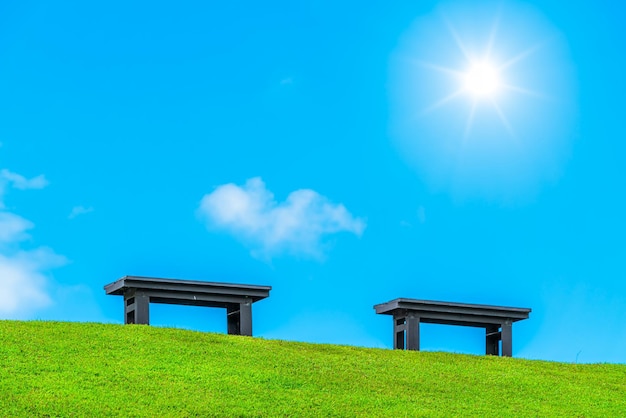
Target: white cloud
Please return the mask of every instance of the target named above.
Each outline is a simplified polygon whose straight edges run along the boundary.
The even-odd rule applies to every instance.
[[[14,188],[23,190],[30,189],[41,189],[47,186],[48,182],[42,174],[31,179],[28,179],[21,175],[10,171],[6,169],[2,169],[0,172],[0,177],[9,183],[11,183]]]
[[[259,177],[248,180],[243,187],[231,183],[220,186],[202,198],[198,213],[210,226],[230,232],[266,255],[283,251],[306,254],[317,256],[321,255],[322,238],[327,235],[342,232],[350,232],[360,237],[366,226],[364,220],[352,216],[342,204],[334,204],[325,197],[310,189],[303,189],[292,192],[283,203],[276,202],[272,193],[266,189],[264,182]]]
[[[6,243],[20,241],[28,237],[25,231],[32,228],[34,225],[29,221],[13,213],[0,211],[0,243]]]
[[[2,199],[6,185],[10,185],[17,189],[38,189],[46,186],[47,182],[43,175],[28,179],[3,168],[0,172],[0,318],[26,318],[34,312],[51,304],[51,299],[48,294],[48,285],[45,273],[48,269],[64,264],[65,258],[56,254],[48,248],[38,248],[26,251],[20,248],[20,242],[29,237],[26,231],[34,227],[33,223],[14,213],[5,210]]]
[[[76,206],[77,207],[72,208],[72,212],[68,215],[68,219],[73,219],[78,216],[81,215],[89,213],[94,211],[93,207]]]
[[[44,270],[64,264],[66,259],[45,248],[41,248],[33,251],[22,251],[10,256],[0,254],[0,315],[5,318],[22,318],[37,310],[52,304],[47,292],[47,280],[43,272]]]
[[[6,169],[2,169],[0,172],[0,209],[4,209],[4,196],[7,186],[11,186],[14,188],[23,190],[30,189],[41,189],[48,185],[48,182],[42,174],[31,179],[28,179],[21,175],[10,171]]]

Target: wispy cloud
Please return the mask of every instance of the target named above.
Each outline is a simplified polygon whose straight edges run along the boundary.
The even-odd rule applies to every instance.
[[[65,264],[65,258],[56,254],[52,250],[45,248],[40,248],[32,251],[20,251],[11,255],[0,254],[0,315],[5,318],[23,318],[34,312],[51,304],[51,299],[48,294],[48,282],[44,272],[48,269]]]
[[[41,175],[28,179],[21,175],[10,171],[6,169],[2,169],[0,172],[0,178],[11,184],[14,188],[23,190],[30,189],[41,189],[45,187],[49,184],[45,177]]]
[[[80,215],[86,214],[94,211],[93,207],[75,206],[77,207],[72,208],[72,212],[68,215],[68,219],[73,219]]]
[[[248,180],[243,187],[231,183],[222,185],[203,197],[197,214],[211,227],[229,232],[251,246],[255,253],[267,256],[281,252],[288,252],[318,256],[322,255],[323,238],[328,235],[343,232],[347,232],[360,236],[366,227],[365,220],[355,217],[341,204],[331,203],[329,199],[310,189],[297,190],[289,194],[284,202],[277,202],[271,192],[267,190],[261,178],[257,177]]]
[[[7,184],[17,189],[38,189],[46,186],[47,182],[43,176],[28,179],[3,168],[0,172],[0,318],[24,318],[36,311],[47,306],[52,302],[48,294],[48,286],[45,272],[49,269],[66,263],[65,258],[54,253],[51,249],[42,247],[31,250],[23,250],[20,243],[29,237],[27,231],[33,228],[34,224],[28,220],[14,213],[4,210],[3,201],[3,193]]]
[[[0,210],[5,208],[4,197],[8,187],[22,190],[31,189],[40,189],[45,187],[48,183],[44,176],[40,175],[30,179],[28,179],[21,175],[10,171],[6,169],[2,169],[0,172]]]
[[[8,243],[20,241],[28,237],[25,231],[34,227],[34,225],[29,221],[13,213],[0,211],[0,243]]]

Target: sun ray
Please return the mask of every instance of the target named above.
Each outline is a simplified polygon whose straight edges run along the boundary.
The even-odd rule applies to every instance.
[[[553,98],[549,96],[536,91],[523,88],[518,86],[507,84],[501,84],[501,87],[505,89],[533,97],[551,101]]]
[[[488,60],[491,56],[491,55],[499,27],[500,22],[501,6],[500,5],[492,26],[489,37],[484,57]]]
[[[464,73],[461,71],[431,63],[423,61],[414,60],[413,63],[421,67],[426,68],[440,72],[458,77],[463,77]]]
[[[441,99],[425,109],[420,113],[424,115],[431,112],[444,105],[465,93],[465,89],[460,89],[456,91]]]
[[[543,43],[539,43],[515,56],[502,64],[498,67],[498,71],[501,71],[522,60],[531,55],[543,46]]]
[[[448,17],[442,16],[443,19],[447,27],[455,42],[463,55],[468,62],[472,61],[472,56],[467,49],[456,31],[447,18]]]
[[[512,128],[502,110],[498,104],[495,100],[492,100],[491,102],[498,116],[511,137],[514,137],[514,133]]]

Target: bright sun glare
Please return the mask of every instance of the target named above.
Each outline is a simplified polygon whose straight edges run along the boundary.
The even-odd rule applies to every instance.
[[[533,47],[515,55],[505,61],[496,63],[492,61],[494,45],[497,37],[498,21],[496,18],[483,51],[470,51],[452,26],[448,23],[448,28],[459,50],[467,63],[464,70],[440,66],[434,63],[421,62],[421,65],[447,75],[458,82],[456,88],[424,110],[424,112],[430,112],[464,96],[468,95],[472,98],[466,123],[464,136],[467,137],[471,131],[477,109],[484,106],[492,109],[509,134],[513,135],[513,130],[498,101],[502,99],[502,94],[511,92],[539,96],[539,93],[506,82],[505,72],[509,68],[533,53],[537,47]]]
[[[479,62],[472,65],[465,75],[465,89],[474,95],[480,97],[494,96],[498,92],[500,85],[500,78],[497,70],[495,67],[488,63]]]

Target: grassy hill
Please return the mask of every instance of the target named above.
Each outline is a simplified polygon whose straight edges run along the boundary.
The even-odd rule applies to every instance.
[[[626,365],[578,365],[504,358],[439,353],[398,351],[288,342],[142,326],[130,326],[78,323],[0,321],[0,416],[413,416],[626,416]]]

